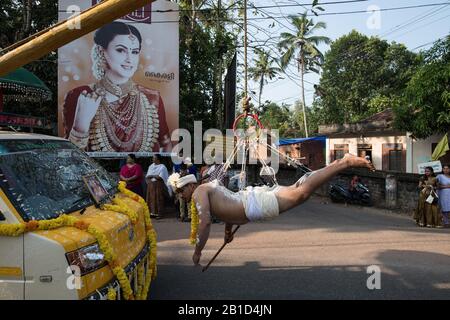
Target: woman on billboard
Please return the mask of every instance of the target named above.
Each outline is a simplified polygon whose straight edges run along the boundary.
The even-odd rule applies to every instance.
[[[132,78],[138,67],[142,41],[142,37],[139,31],[134,26],[119,22],[113,22],[97,30],[94,37],[94,44],[91,55],[93,76],[98,80],[92,85],[78,87],[70,91],[66,96],[64,106],[64,122],[65,136],[74,143],[84,150],[94,152],[149,152],[170,151],[172,147],[169,130],[166,121],[163,101],[158,91],[140,85],[133,82]]]

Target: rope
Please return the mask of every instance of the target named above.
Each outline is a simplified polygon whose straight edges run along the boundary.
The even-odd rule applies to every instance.
[[[245,179],[245,185],[246,183],[246,164],[248,145],[249,147],[248,142],[247,137],[245,142],[244,140],[243,158],[243,163],[242,163],[240,179],[241,183],[239,188],[241,191],[245,188],[243,179]]]
[[[259,157],[259,153],[257,148],[256,148],[255,144],[251,144],[252,148],[253,147],[256,154],[258,158],[262,164],[262,171],[269,172],[271,173],[271,176],[275,184],[278,185],[277,179],[276,178],[275,170],[271,167],[267,165],[266,161],[262,158]],[[255,141],[258,139],[254,139],[253,143],[254,142],[258,145],[263,145],[262,143]]]
[[[248,41],[247,36],[247,0],[244,0],[244,69],[245,73],[244,80],[244,96],[245,102],[247,100],[248,86],[248,75],[247,54]],[[248,111],[248,106],[246,106],[244,101],[244,113],[247,114],[249,110]]]
[[[280,153],[277,149],[272,146],[274,145],[270,145],[266,143],[266,146],[268,146],[270,150],[271,150],[276,153],[283,158],[284,158],[289,162],[294,165],[295,168],[299,167],[298,162],[297,164],[296,160],[284,154]],[[308,167],[309,171],[312,171],[309,169]]]
[[[231,154],[227,159],[224,165],[224,166],[221,167],[217,175],[218,176],[219,176],[225,172],[227,171],[231,164],[231,160],[234,159],[235,155],[237,154],[238,148],[241,143],[240,139],[236,144]]]

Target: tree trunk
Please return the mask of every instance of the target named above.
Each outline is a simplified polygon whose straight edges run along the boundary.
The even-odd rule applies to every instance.
[[[32,1],[30,0],[23,0],[22,22],[22,26],[21,29],[17,31],[15,38],[15,42],[19,41],[25,38],[29,35],[31,27],[31,13]]]
[[[301,48],[301,53],[300,51],[301,59],[301,66],[300,71],[301,75],[301,79],[302,99],[302,105],[304,122],[305,136],[308,137],[308,131],[306,115],[306,105],[304,89],[304,63],[303,48]]]
[[[196,13],[195,6],[195,0],[193,0],[191,1],[192,17],[191,26],[192,30],[194,30],[195,24]]]
[[[261,75],[260,85],[259,96],[258,107],[260,111],[261,109],[261,99],[264,83],[264,75]]]
[[[223,55],[224,53],[222,49],[222,28],[220,22],[221,0],[218,0],[217,15],[217,22],[218,56],[218,62],[217,60],[218,66],[218,127],[222,132],[224,125],[224,109],[222,103],[223,99],[222,98],[222,71],[223,73],[222,67]]]

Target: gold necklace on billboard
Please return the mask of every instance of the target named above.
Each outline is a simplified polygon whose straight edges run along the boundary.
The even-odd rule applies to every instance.
[[[159,134],[159,120],[157,107],[150,103],[146,95],[140,91],[134,83],[130,81],[122,85],[113,84],[106,76],[96,84],[95,90],[103,89],[118,97],[118,101],[110,102],[103,98],[98,111],[92,123],[90,130],[90,146],[93,151],[107,151],[111,152],[118,151],[128,152],[132,151],[145,152],[152,151],[153,147],[158,140]]]

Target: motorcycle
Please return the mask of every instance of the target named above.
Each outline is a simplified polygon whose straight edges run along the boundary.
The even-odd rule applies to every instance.
[[[347,188],[337,184],[330,184],[329,190],[328,194],[333,202],[355,204],[367,206],[372,206],[372,200],[370,192],[368,188],[363,183],[358,183],[355,188],[355,192],[351,192]]]

